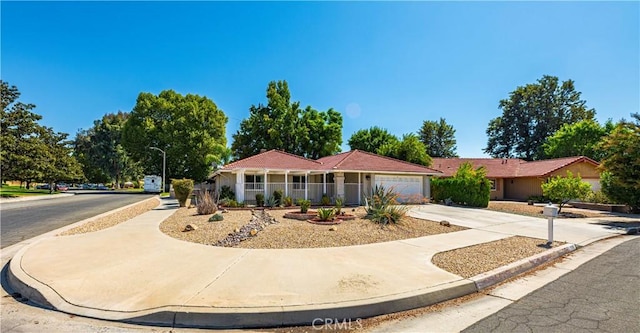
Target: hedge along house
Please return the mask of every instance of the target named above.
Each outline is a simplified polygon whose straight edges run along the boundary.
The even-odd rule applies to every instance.
[[[320,203],[324,193],[331,198],[342,197],[345,203],[350,205],[362,204],[365,193],[370,193],[375,184],[391,187],[399,194],[399,201],[408,202],[421,202],[430,196],[430,176],[442,174],[438,171],[427,167],[357,150],[313,160],[277,150],[271,150],[225,165],[214,173],[215,186],[218,191],[223,186],[228,186],[234,191],[238,202],[255,203],[255,195],[260,192],[267,198],[273,195],[273,191],[280,190],[295,201],[299,199],[307,199],[315,203]]]
[[[574,176],[580,175],[583,181],[590,183],[594,191],[600,189],[600,173],[597,169],[599,163],[587,157],[579,156],[528,162],[520,159],[454,158],[433,158],[433,167],[443,172],[445,177],[450,177],[454,175],[461,164],[468,162],[472,164],[475,169],[483,165],[487,171],[487,177],[492,183],[490,198],[494,200],[510,199],[517,200],[526,200],[532,196],[542,196],[541,185],[551,177],[567,175],[567,171],[571,171]]]

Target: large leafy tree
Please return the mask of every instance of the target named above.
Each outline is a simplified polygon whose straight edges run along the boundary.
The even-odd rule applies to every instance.
[[[32,104],[26,104],[18,101],[20,93],[16,86],[11,86],[6,82],[0,81],[2,100],[2,109],[0,117],[0,141],[2,148],[0,152],[0,165],[2,180],[10,179],[26,182],[28,188],[31,181],[48,181],[52,182],[64,180],[74,180],[82,178],[80,167],[76,160],[72,155],[66,133],[56,133],[50,128],[44,127],[38,123],[43,117],[31,111],[36,107]]]
[[[432,157],[442,157],[444,158],[457,157],[456,151],[457,147],[456,148],[455,130],[452,125],[447,124],[445,118],[440,118],[439,121],[433,121],[425,120],[418,133],[420,139],[427,149],[427,154]]]
[[[256,154],[263,150],[277,149],[314,159],[334,154],[340,151],[340,146],[342,142],[342,117],[340,113],[332,109],[325,112],[318,111],[309,106],[304,109],[300,109],[300,102],[292,102],[288,85],[286,81],[273,81],[268,84],[266,95],[268,104],[251,105],[250,110],[250,116],[241,122],[240,129],[233,135],[232,152],[238,158],[245,158]]]
[[[93,182],[106,182],[115,181],[118,187],[122,180],[126,180],[139,179],[142,173],[141,166],[128,156],[122,144],[122,130],[127,118],[129,114],[121,111],[117,113],[111,113],[104,115],[101,119],[94,121],[94,126],[90,129],[79,132],[76,136],[74,144],[77,158],[82,162],[84,174]]]
[[[368,129],[363,129],[359,130],[352,135],[348,141],[351,150],[360,150],[374,153],[378,153],[380,148],[381,147],[388,144],[395,144],[399,142],[398,138],[390,133],[385,129],[375,126]]]
[[[640,114],[636,113],[631,115],[636,121],[621,121],[611,133],[603,139],[602,146],[605,156],[602,161],[601,166],[606,172],[602,175],[602,190],[607,196],[615,201],[627,204],[636,212],[640,211]]]
[[[488,138],[487,146],[484,151],[494,157],[507,158],[514,157],[529,160],[537,160],[545,158],[543,144],[547,138],[558,130],[564,124],[569,124],[588,119],[594,119],[595,109],[587,109],[585,101],[580,99],[581,93],[575,90],[574,82],[570,80],[559,83],[557,77],[545,75],[535,83],[518,87],[510,94],[509,98],[500,101],[499,106],[503,110],[503,115],[491,120],[486,131]]]
[[[427,166],[431,165],[432,161],[431,157],[426,152],[426,147],[414,133],[404,134],[401,141],[384,144],[378,151],[378,154],[402,160],[413,163]]]
[[[162,153],[149,148],[156,147],[165,151],[166,155],[166,172],[167,178],[189,178],[197,181],[201,181],[207,178],[211,171],[213,166],[220,163],[221,155],[226,145],[225,128],[228,119],[222,110],[218,109],[215,103],[206,97],[192,94],[182,95],[172,90],[165,90],[156,96],[150,93],[140,93],[135,106],[129,115],[122,129],[122,145],[134,160],[142,164],[146,173],[162,174]]]
[[[543,146],[544,152],[546,158],[555,158],[575,156],[586,156],[597,161],[601,161],[604,152],[598,147],[604,136],[608,135],[614,129],[614,124],[609,120],[603,127],[596,121],[591,119],[587,119],[571,124],[565,124],[557,131],[547,139]]]

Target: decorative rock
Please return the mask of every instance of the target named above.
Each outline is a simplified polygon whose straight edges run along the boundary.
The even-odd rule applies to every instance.
[[[235,228],[234,231],[234,233],[239,233],[240,231],[240,229],[239,228]]]
[[[450,227],[451,226],[449,222],[445,220],[442,221],[441,220],[439,224],[442,226]]]
[[[193,231],[197,229],[198,227],[197,225],[193,224],[189,224],[187,225],[186,225],[183,231],[184,232]]]
[[[251,229],[250,232],[250,236],[256,236],[257,232],[257,230],[255,229]]]
[[[221,213],[225,214],[223,213],[227,213],[230,212],[226,209],[223,209],[221,212]]]
[[[333,226],[329,228],[329,231],[337,231],[337,227],[335,226]]]

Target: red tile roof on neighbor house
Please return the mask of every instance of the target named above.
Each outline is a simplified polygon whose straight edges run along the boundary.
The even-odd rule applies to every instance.
[[[442,174],[438,170],[396,159],[358,150],[351,151],[321,158],[317,162],[321,162],[326,170],[345,171],[377,171],[390,172],[417,173],[438,175]]]
[[[446,177],[453,176],[461,164],[465,162],[470,162],[476,168],[483,166],[487,169],[487,178],[507,178],[530,177],[540,177],[548,175],[557,170],[569,165],[580,162],[586,162],[598,166],[597,162],[587,157],[581,156],[576,157],[570,157],[528,162],[524,160],[518,159],[476,158],[433,158],[433,168],[442,171]]]
[[[288,153],[278,150],[270,150],[226,165],[219,170],[226,171],[237,169],[256,169],[289,170],[330,171],[374,171],[409,173],[416,173],[438,175],[442,174],[438,171],[430,168],[415,164],[366,152],[356,150],[322,158],[316,161]]]

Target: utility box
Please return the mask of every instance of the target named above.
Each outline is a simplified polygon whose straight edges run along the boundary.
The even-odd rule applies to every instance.
[[[559,208],[551,204],[548,205],[543,207],[543,215],[547,217],[557,217]]]

